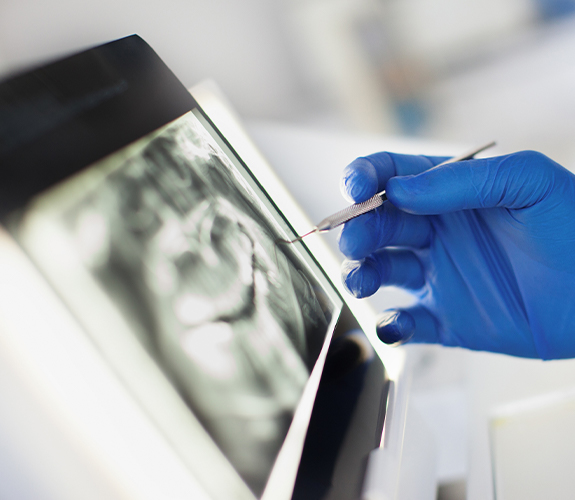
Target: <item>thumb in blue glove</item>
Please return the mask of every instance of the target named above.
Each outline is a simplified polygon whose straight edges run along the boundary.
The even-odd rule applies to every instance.
[[[436,167],[444,158],[379,153],[355,160],[344,171],[343,190],[357,203],[386,188],[388,200],[381,208],[346,223],[340,237],[340,249],[349,260],[343,264],[343,283],[356,298],[374,294],[380,286],[395,285],[408,289],[417,297],[417,303],[411,308],[385,312],[378,325],[378,335],[385,342],[427,342],[543,359],[575,357],[575,176],[542,154],[527,151],[500,157],[465,161]]]

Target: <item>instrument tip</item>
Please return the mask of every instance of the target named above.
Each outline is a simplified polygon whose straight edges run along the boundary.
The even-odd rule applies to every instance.
[[[318,230],[317,226],[315,228],[308,232],[292,240],[288,240],[280,239],[276,240],[277,243],[286,244],[292,244],[302,240],[305,237],[309,235],[318,231]]]

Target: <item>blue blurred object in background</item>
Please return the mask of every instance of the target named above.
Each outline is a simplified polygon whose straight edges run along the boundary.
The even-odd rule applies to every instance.
[[[549,20],[569,16],[575,12],[575,0],[533,0],[534,3],[542,19]]]

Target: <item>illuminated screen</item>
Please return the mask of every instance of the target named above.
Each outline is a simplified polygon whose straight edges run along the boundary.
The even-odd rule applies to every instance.
[[[326,292],[325,280],[301,247],[277,243],[286,236],[286,223],[245,169],[201,114],[194,110],[93,165],[36,197],[25,211],[15,234],[82,323],[98,335],[133,335],[155,361],[224,454],[256,495],[262,492],[287,433],[308,378],[340,307],[332,292]]]

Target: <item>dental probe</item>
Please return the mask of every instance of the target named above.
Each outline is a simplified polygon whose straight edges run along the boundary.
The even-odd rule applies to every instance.
[[[290,241],[284,240],[280,241],[284,243],[291,244],[301,240],[305,237],[316,232],[327,232],[357,217],[373,210],[382,205],[387,199],[385,191],[381,191],[366,201],[354,204],[327,217],[320,222],[310,231]],[[493,141],[482,146],[455,157],[449,159],[437,165],[433,168],[456,162],[467,160],[472,158],[477,154],[489,148],[493,147],[496,143]]]

